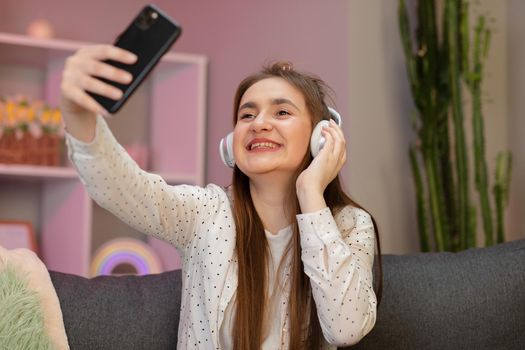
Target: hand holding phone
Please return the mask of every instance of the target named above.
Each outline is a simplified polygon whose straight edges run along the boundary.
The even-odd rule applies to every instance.
[[[158,63],[163,55],[169,50],[181,34],[181,27],[173,20],[156,7],[152,5],[147,5],[138,14],[124,31],[117,39],[113,46],[121,48],[138,56],[136,62],[132,64],[127,64],[111,60],[106,60],[103,62],[128,72],[132,75],[132,81],[128,83],[117,82],[100,77],[99,79],[106,83],[114,86],[122,91],[122,96],[117,100],[91,92],[87,92],[91,96],[110,113],[116,113],[124,104]]]

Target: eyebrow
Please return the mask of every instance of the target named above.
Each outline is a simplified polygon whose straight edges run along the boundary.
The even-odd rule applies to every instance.
[[[294,107],[298,110],[300,110],[298,106],[294,104],[291,100],[284,98],[276,98],[271,100],[271,104],[273,105],[288,104]],[[246,108],[256,108],[257,104],[254,102],[249,101],[241,105],[238,110],[239,111]]]

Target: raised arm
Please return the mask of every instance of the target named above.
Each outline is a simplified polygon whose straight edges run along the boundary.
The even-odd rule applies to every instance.
[[[153,235],[169,242],[184,252],[198,232],[206,232],[206,229],[219,213],[229,212],[229,204],[226,193],[218,186],[210,185],[205,188],[187,185],[170,186],[158,175],[149,173],[139,168],[135,161],[131,158],[113,136],[103,117],[97,116],[94,139],[87,144],[66,133],[69,156],[90,196],[98,204],[140,232]]]
[[[348,346],[356,343],[364,337],[374,326],[376,318],[376,298],[372,285],[372,270],[375,247],[374,227],[370,215],[361,209],[347,206],[334,218],[328,208],[309,214],[302,214],[297,217],[301,235],[302,258],[305,272],[310,278],[313,296],[324,337],[331,344],[341,346]]]
[[[130,78],[126,72],[116,69],[100,61],[107,59],[130,63],[134,58],[124,51],[112,46],[94,46],[81,49],[68,59],[63,75],[61,104],[66,125],[66,138],[69,156],[89,194],[98,204],[141,232],[154,235],[171,243],[184,252],[198,232],[205,232],[202,228],[219,213],[218,206],[228,208],[226,194],[216,186],[201,187],[184,185],[176,186],[168,185],[160,176],[143,171],[127,153],[114,137],[101,114],[106,112],[84,91],[88,90],[109,97],[118,98],[121,94],[119,90],[94,78],[96,76],[125,83]]]

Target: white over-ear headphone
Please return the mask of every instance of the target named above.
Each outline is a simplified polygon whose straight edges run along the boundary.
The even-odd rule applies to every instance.
[[[233,149],[233,132],[230,132],[226,137],[222,138],[220,142],[219,149],[221,159],[226,166],[233,168],[235,164]],[[326,141],[321,132],[323,127],[329,125],[329,120],[322,120],[316,124],[313,130],[310,141],[310,150],[313,157],[317,156],[317,155],[323,147]],[[339,113],[335,109],[328,107],[331,117],[335,121],[338,126],[342,126],[342,119]]]

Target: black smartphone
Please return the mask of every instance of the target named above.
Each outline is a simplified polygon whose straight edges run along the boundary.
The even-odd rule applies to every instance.
[[[102,78],[99,79],[122,90],[123,94],[122,98],[118,100],[107,98],[94,93],[88,92],[92,97],[110,113],[116,113],[124,104],[157,64],[161,58],[172,46],[181,34],[181,26],[155,6],[150,4],[144,7],[124,31],[123,33],[119,35],[114,45],[124,49],[133,53],[138,57],[137,61],[131,65],[125,64],[111,60],[106,60],[105,62],[131,73],[133,78],[130,84],[121,84]]]

